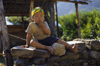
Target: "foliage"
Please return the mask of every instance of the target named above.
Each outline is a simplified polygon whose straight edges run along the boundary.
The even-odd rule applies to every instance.
[[[61,39],[66,40],[72,40],[70,39],[75,38],[79,35],[77,35],[78,33],[78,29],[75,28],[78,28],[77,23],[77,19],[76,21],[77,18],[75,14],[69,14],[71,15],[66,15],[60,16],[58,21],[59,21],[60,24],[63,31],[63,37],[62,35]]]
[[[81,32],[82,38],[90,38],[99,39],[100,37],[100,11],[99,11],[95,9],[91,10],[93,11],[87,11],[89,12],[83,11],[79,12],[80,21],[81,25]],[[78,38],[78,21],[75,13],[72,13],[74,14],[60,16],[59,18],[59,22],[63,31],[63,36],[61,38],[65,40],[71,40],[75,38]]]
[[[8,21],[9,21],[15,24],[18,23],[22,22],[22,17],[20,16],[9,16],[8,18],[7,16]],[[28,19],[29,18],[25,16],[23,19],[24,21]]]
[[[87,11],[89,12],[82,11],[80,14],[80,20],[82,29],[81,30],[82,38],[91,38],[98,39],[100,36],[100,18],[99,20],[100,16],[100,11],[98,11],[94,9],[91,11]]]

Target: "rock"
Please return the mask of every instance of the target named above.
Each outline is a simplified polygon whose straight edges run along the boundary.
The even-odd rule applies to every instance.
[[[94,39],[84,39],[83,42],[85,42],[85,46],[89,49],[93,48],[92,47],[92,44],[95,44],[99,42],[98,40]]]
[[[66,53],[65,46],[63,44],[55,43],[52,45],[53,50],[54,49],[55,50],[54,55],[62,56],[63,55]]]
[[[74,64],[79,64],[80,62],[80,64],[84,62],[84,60],[78,59],[72,62]]]
[[[84,61],[83,66],[88,66],[88,64],[89,63],[85,62]]]
[[[45,59],[43,58],[34,58],[33,61],[34,64],[40,64],[38,65],[43,64],[45,63]]]
[[[100,42],[98,41],[94,41],[96,42],[91,42],[92,48],[95,50],[100,50]]]
[[[86,49],[85,43],[81,41],[68,41],[67,43],[72,46],[74,46],[74,45],[76,42],[78,46],[78,50],[82,50]]]
[[[24,62],[25,61],[21,60],[18,59],[14,61],[14,66],[25,66]]]
[[[73,46],[76,42],[78,46],[85,46],[85,43],[81,41],[68,41],[67,43],[72,46]]]
[[[17,58],[14,62],[14,66],[32,66],[30,60],[31,59],[23,58]]]
[[[51,63],[51,66],[62,66],[58,63]]]
[[[88,64],[91,65],[92,63],[92,65],[96,64],[96,60],[92,59],[90,59],[89,61],[88,59]]]
[[[50,66],[47,64],[39,65],[33,64],[31,65],[34,66]]]
[[[49,51],[40,49],[36,49],[36,48],[31,46],[28,48],[23,48],[19,46],[15,46],[17,47],[13,47],[11,50],[11,54],[16,57],[27,58],[39,57],[48,58],[50,57],[50,55]]]
[[[86,48],[86,46],[78,46],[78,50],[85,50]]]
[[[50,58],[50,52],[47,50],[40,49],[36,49],[35,51],[34,49],[33,56],[33,57],[37,57],[44,58]]]
[[[95,59],[96,59],[100,58],[100,53],[96,51],[90,51],[89,54],[89,56]]]
[[[14,56],[25,58],[32,58],[33,56],[33,51],[37,48],[22,48],[19,46],[15,46],[17,47],[13,47],[11,50],[11,54]]]
[[[98,66],[95,64],[93,65],[88,65],[91,66]]]
[[[57,63],[60,63],[61,61],[60,57],[58,56],[53,56],[49,59],[47,60],[51,63],[55,63],[53,62]]]
[[[84,50],[83,53],[83,58],[88,59],[88,54],[87,50]]]
[[[68,63],[67,63],[63,61],[62,61],[60,65],[63,66],[69,66]]]
[[[72,59],[78,59],[80,55],[72,52],[67,52],[67,54],[61,57],[61,60]]]

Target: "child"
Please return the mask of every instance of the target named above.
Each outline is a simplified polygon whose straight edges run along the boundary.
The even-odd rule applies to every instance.
[[[77,53],[77,47],[76,43],[73,47],[73,48],[67,43],[64,41],[58,38],[52,37],[50,36],[51,32],[49,27],[47,23],[47,22],[44,21],[44,12],[40,7],[36,7],[36,9],[35,7],[31,13],[32,18],[34,21],[35,22],[31,22],[28,27],[26,31],[27,32],[26,41],[26,45],[22,46],[25,47],[29,47],[29,45],[30,45],[37,48],[41,49],[45,49],[50,51],[51,54],[55,53],[54,52],[53,48],[50,46],[55,42],[65,45],[66,48],[76,53]],[[31,41],[31,37],[32,35],[33,39]]]

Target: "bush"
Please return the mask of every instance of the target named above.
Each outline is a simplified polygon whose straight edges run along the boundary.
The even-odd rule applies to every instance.
[[[97,11],[96,9],[92,9],[94,10],[86,12],[84,11],[80,11],[79,14],[81,26],[81,35],[83,39],[87,38],[91,38],[98,39],[100,38],[100,18],[99,20],[100,16],[100,11]],[[76,15],[76,13],[72,13],[74,14],[60,16],[59,19],[59,24],[60,24],[63,31],[63,35],[62,35],[61,39],[66,40],[71,40],[77,38],[78,38],[78,21]]]

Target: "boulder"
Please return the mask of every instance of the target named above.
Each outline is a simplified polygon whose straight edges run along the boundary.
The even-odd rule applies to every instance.
[[[52,47],[55,51],[54,50],[54,55],[56,55],[61,56],[65,54],[66,52],[65,46],[63,44],[55,43],[52,45]]]

